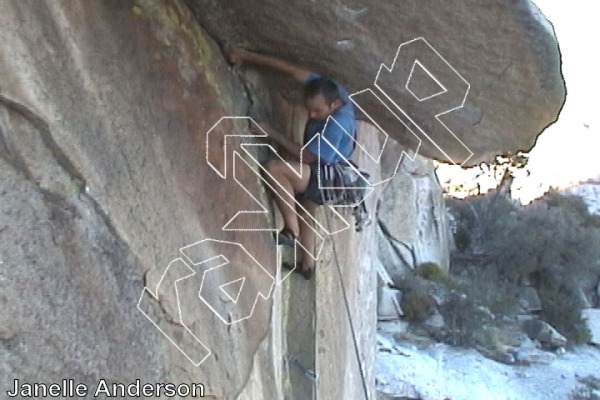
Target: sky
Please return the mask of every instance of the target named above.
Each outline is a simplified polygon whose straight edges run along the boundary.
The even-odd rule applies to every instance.
[[[600,100],[598,95],[600,91],[600,30],[596,13],[600,5],[599,0],[534,0],[535,4],[552,24],[559,43],[562,59],[562,69],[567,89],[567,99],[557,122],[549,127],[539,136],[535,146],[531,151],[527,168],[530,174],[522,174],[515,179],[512,188],[513,196],[526,203],[543,194],[550,186],[561,188],[589,179],[600,179]],[[442,173],[440,177],[441,182],[448,179],[447,173]]]

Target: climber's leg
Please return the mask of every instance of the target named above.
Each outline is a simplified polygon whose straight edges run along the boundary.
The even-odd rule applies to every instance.
[[[305,191],[308,186],[310,175],[310,166],[297,162],[289,161],[286,163],[279,160],[272,160],[266,163],[265,168],[271,176],[267,174],[265,178],[272,186],[277,194],[275,197],[276,202],[285,222],[285,227],[290,230],[294,237],[300,237],[300,228],[295,206],[294,199],[296,195]],[[300,177],[287,165],[289,164],[296,172],[302,167],[302,173]]]

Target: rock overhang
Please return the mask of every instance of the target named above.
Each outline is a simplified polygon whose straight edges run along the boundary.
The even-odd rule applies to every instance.
[[[202,25],[219,43],[242,47],[277,56],[313,69],[342,82],[354,93],[370,89],[374,95],[365,92],[358,101],[365,112],[360,117],[374,120],[395,140],[429,158],[468,165],[493,160],[497,154],[511,154],[531,148],[539,134],[557,118],[565,99],[565,85],[561,76],[559,47],[550,24],[530,0],[510,2],[477,0],[439,3],[434,0],[374,3],[359,1],[318,3],[294,0],[283,3],[278,1],[186,0]],[[448,92],[423,101],[424,94],[436,87],[436,83]],[[376,83],[382,63],[388,68],[402,65],[406,71],[388,74],[384,67]],[[399,53],[399,48],[420,38],[425,42]],[[413,73],[422,82],[406,84]]]

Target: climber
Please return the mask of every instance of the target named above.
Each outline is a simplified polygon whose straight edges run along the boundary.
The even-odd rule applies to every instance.
[[[278,236],[279,244],[289,245],[293,246],[297,238],[304,248],[301,265],[295,266],[283,265],[301,274],[309,280],[315,268],[315,261],[309,254],[313,254],[315,242],[314,231],[306,226],[310,220],[301,209],[297,211],[304,218],[298,218],[296,212],[290,206],[294,206],[293,202],[286,203],[285,198],[296,197],[302,206],[313,215],[318,205],[323,204],[324,195],[319,188],[318,172],[321,171],[321,182],[326,182],[325,169],[318,166],[320,152],[321,165],[328,164],[341,163],[350,158],[353,151],[356,126],[354,107],[348,96],[347,90],[338,83],[306,69],[276,58],[240,49],[233,49],[226,52],[227,60],[234,65],[248,64],[271,69],[284,73],[302,84],[304,89],[304,104],[308,112],[308,121],[305,128],[303,145],[311,143],[305,148],[265,124],[261,123],[261,127],[268,135],[268,139],[276,143],[295,159],[287,163],[296,171],[302,170],[300,178],[282,160],[271,160],[264,165],[273,178],[265,177],[278,194],[275,199],[286,224]],[[311,140],[325,129],[322,136],[328,140],[331,146],[322,141],[319,149],[319,140]],[[262,133],[256,126],[250,129],[256,134]],[[327,123],[329,115],[335,120]]]

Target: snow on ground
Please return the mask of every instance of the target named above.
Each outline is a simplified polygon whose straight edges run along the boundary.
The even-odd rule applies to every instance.
[[[376,367],[377,390],[389,394],[403,394],[408,382],[426,400],[568,400],[573,390],[580,385],[576,378],[592,375],[600,379],[600,349],[586,346],[559,355],[555,361],[548,365],[512,366],[496,362],[484,357],[475,350],[456,348],[439,343],[432,344],[419,350],[415,345],[404,343],[396,343],[391,336],[380,333],[378,337],[378,351]]]

